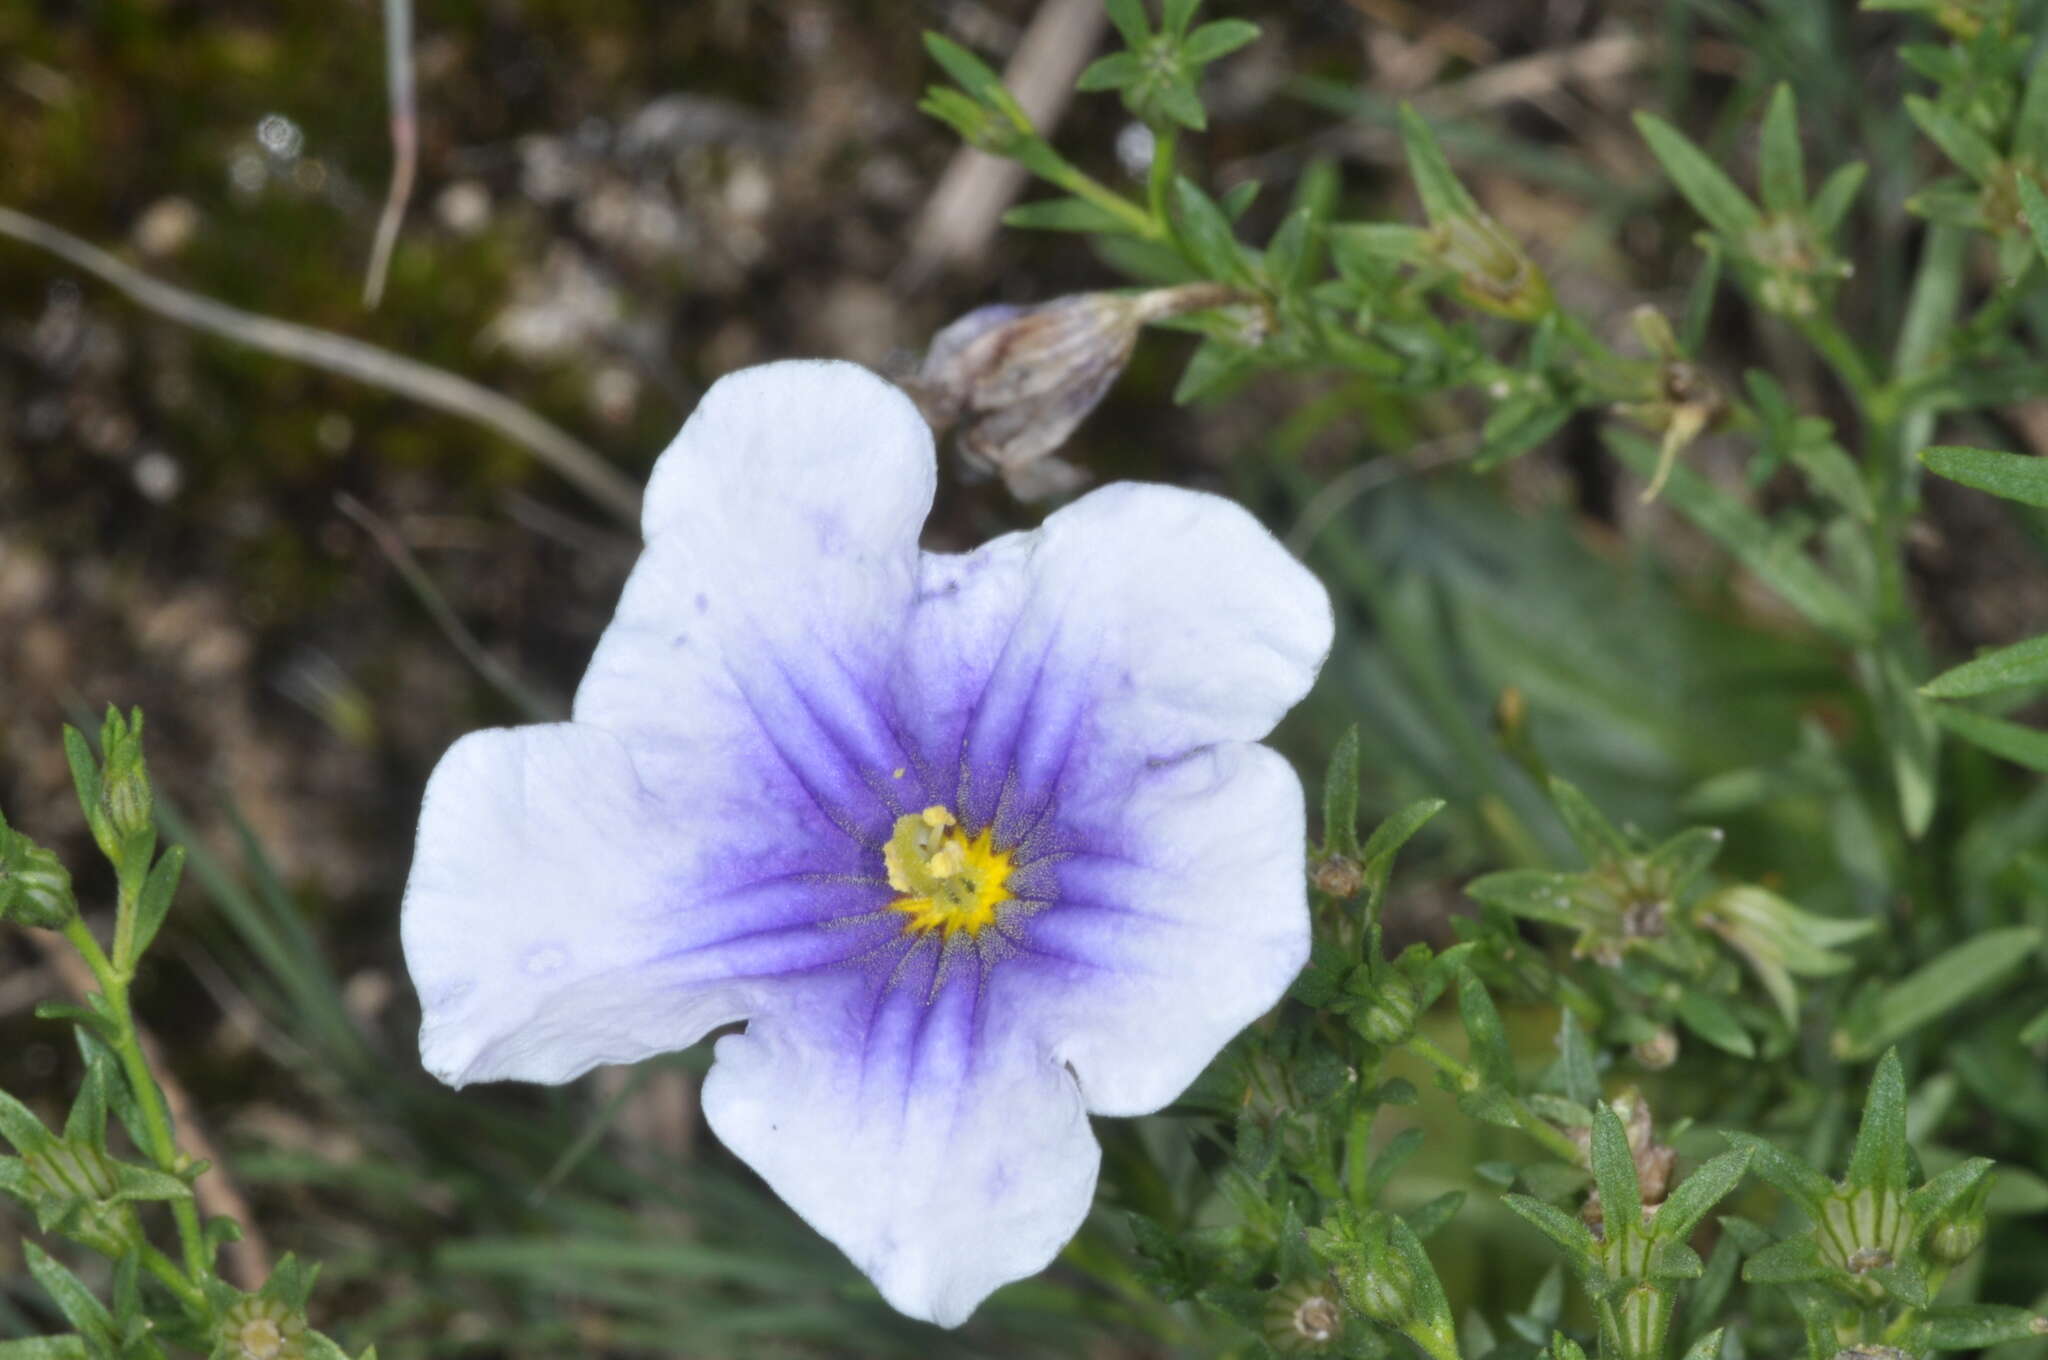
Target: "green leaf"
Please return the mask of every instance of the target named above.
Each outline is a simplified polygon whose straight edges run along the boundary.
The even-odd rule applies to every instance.
[[[1420,1127],[1410,1127],[1397,1134],[1373,1160],[1365,1180],[1365,1190],[1368,1200],[1376,1202],[1400,1166],[1421,1150],[1426,1136]]]
[[[1920,1318],[1915,1335],[1920,1346],[1938,1350],[1962,1350],[2037,1339],[2043,1334],[2037,1329],[2040,1319],[2029,1310],[2005,1305],[1974,1303],[1929,1308]]]
[[[1194,65],[1202,65],[1214,61],[1251,43],[1259,37],[1260,31],[1256,24],[1237,19],[1226,19],[1203,24],[1189,34],[1182,48],[1183,59]]]
[[[100,807],[100,776],[98,763],[86,739],[78,729],[68,724],[63,727],[63,745],[81,807],[98,837],[100,823],[104,817]]]
[[[1990,183],[1999,176],[2003,163],[1999,152],[1989,141],[1936,104],[1919,95],[1908,95],[1905,100],[1906,109],[1920,129],[1942,149],[1949,159],[1980,184]]]
[[[29,1108],[4,1090],[0,1090],[0,1137],[4,1137],[16,1150],[25,1154],[39,1151],[53,1144],[56,1140]]]
[[[1265,251],[1264,272],[1274,288],[1282,298],[1294,298],[1309,284],[1318,252],[1316,238],[1318,233],[1312,209],[1304,207],[1291,212],[1276,230]]]
[[[1595,1106],[1591,1140],[1591,1166],[1599,1192],[1606,1221],[1612,1225],[1634,1225],[1641,1221],[1641,1202],[1636,1165],[1620,1118],[1609,1104],[1602,1100]]]
[[[1651,1230],[1657,1237],[1684,1242],[1708,1212],[1735,1189],[1747,1172],[1754,1153],[1753,1147],[1744,1146],[1719,1155],[1700,1166],[1671,1192],[1656,1212]]]
[[[1575,898],[1580,886],[1581,874],[1529,869],[1495,871],[1468,882],[1464,889],[1466,895],[1481,903],[1518,916],[1572,928],[1584,928],[1589,920]]]
[[[1453,1219],[1467,1197],[1464,1189],[1445,1191],[1414,1209],[1403,1212],[1399,1217],[1404,1218],[1419,1240],[1427,1240]]]
[[[1179,237],[1192,259],[1213,280],[1248,284],[1252,282],[1250,271],[1227,218],[1218,206],[1190,180],[1181,175],[1175,181],[1176,225]]]
[[[1368,917],[1376,922],[1386,894],[1396,856],[1409,840],[1446,805],[1442,799],[1422,799],[1398,809],[1375,828],[1359,852],[1365,873]]]
[[[1797,122],[1796,102],[1790,86],[1781,82],[1774,91],[1763,124],[1760,151],[1760,194],[1765,211],[1775,216],[1791,219],[1802,215],[1806,208],[1804,163]]]
[[[1907,1197],[1907,1212],[1920,1224],[1930,1223],[1971,1192],[1992,1173],[1995,1163],[1989,1158],[1977,1157],[1963,1162],[1934,1177]]]
[[[1750,1167],[1769,1183],[1796,1201],[1813,1217],[1819,1217],[1823,1204],[1834,1192],[1834,1185],[1828,1178],[1801,1159],[1784,1151],[1764,1138],[1744,1132],[1730,1131],[1723,1135],[1736,1149],[1747,1149],[1751,1154]]]
[[[1199,400],[1223,388],[1250,370],[1254,362],[1249,351],[1222,339],[1212,337],[1201,343],[1190,358],[1171,398],[1176,405],[1185,405]]]
[[[2029,506],[2048,508],[2048,460],[2026,455],[1955,446],[1933,446],[1920,453],[1921,461],[1933,472],[1976,489]]]
[[[1757,514],[1680,463],[1670,469],[1662,498],[1698,527],[1720,542],[1734,557],[1810,621],[1839,640],[1859,644],[1870,640],[1873,628],[1863,608],[1795,543],[1789,542]],[[1657,474],[1659,448],[1638,434],[1611,426],[1601,432],[1608,445],[1627,464],[1645,478]]]
[[[1681,993],[1676,1003],[1677,1016],[1689,1030],[1716,1046],[1739,1057],[1749,1058],[1755,1056],[1754,1042],[1736,1018],[1720,1000],[1704,992],[1689,989]]]
[[[1356,822],[1360,785],[1360,733],[1356,723],[1346,729],[1333,748],[1326,770],[1323,791],[1323,845],[1326,852],[1356,856],[1359,851]]]
[[[1145,73],[1140,57],[1129,51],[1120,51],[1105,56],[1093,62],[1082,71],[1076,82],[1076,88],[1084,93],[1123,89],[1133,84]]]
[[[1823,238],[1831,237],[1849,210],[1867,175],[1868,165],[1858,160],[1841,166],[1825,179],[1808,209],[1808,217],[1816,232]]]
[[[1550,795],[1574,842],[1589,864],[1594,865],[1630,858],[1633,850],[1618,828],[1575,786],[1560,777],[1552,776],[1548,784]]]
[[[1600,1093],[1594,1052],[1572,1008],[1566,1005],[1562,1009],[1557,1041],[1560,1052],[1560,1068],[1566,1096],[1578,1104],[1589,1107],[1600,1101]]]
[[[1681,1360],[1719,1360],[1725,1335],[1726,1328],[1717,1328],[1701,1336],[1685,1353]]]
[[[2048,198],[2030,174],[2018,173],[2015,177],[2015,186],[2022,211],[2023,221],[2038,256],[2048,261]]]
[[[1127,46],[1135,50],[1145,45],[1150,36],[1151,32],[1142,0],[1105,0],[1105,8],[1109,17]]]
[[[1236,223],[1248,209],[1259,193],[1262,184],[1256,180],[1244,180],[1225,192],[1219,202],[1219,206],[1230,221]]]
[[[167,914],[180,882],[186,859],[184,847],[173,845],[152,867],[138,897],[133,930],[124,958],[115,961],[124,972],[131,972],[156,936]]]
[[[30,1273],[51,1298],[67,1322],[87,1339],[110,1345],[115,1339],[113,1320],[108,1311],[75,1274],[41,1250],[35,1243],[24,1241],[21,1247]]]
[[[1879,1061],[1871,1083],[1845,1180],[1851,1187],[1905,1192],[1911,1176],[1911,1155],[1906,1136],[1906,1099],[1903,1068],[1895,1048],[1889,1049]]]
[[[1957,736],[2000,757],[2034,770],[2048,773],[2048,733],[1968,709],[1942,705],[1932,710],[1935,720]]]
[[[88,1360],[89,1353],[85,1340],[76,1334],[0,1341],[0,1360]]]
[[[1185,34],[1189,24],[1201,4],[1201,0],[1163,0],[1162,11],[1162,31],[1178,38]]]
[[[1750,1257],[1743,1267],[1742,1280],[1754,1284],[1792,1284],[1825,1279],[1829,1269],[1819,1257],[1816,1240],[1808,1233],[1772,1245]]]
[[[1540,1200],[1524,1195],[1512,1194],[1502,1198],[1502,1204],[1528,1222],[1565,1252],[1575,1272],[1583,1276],[1595,1268],[1596,1243],[1590,1231],[1580,1219]]]
[[[1485,215],[1452,170],[1432,130],[1411,105],[1404,103],[1399,108],[1399,129],[1410,170],[1429,221],[1434,225],[1455,219],[1476,219]]]
[[[2021,926],[1984,932],[1948,950],[1885,990],[1869,1013],[1868,1031],[1843,1030],[1836,1039],[1845,1057],[1855,1058],[1869,1055],[2003,982],[2010,973],[2027,963],[2042,941],[2038,928]]]
[[[967,49],[938,33],[927,31],[923,36],[927,52],[966,92],[982,103],[1004,115],[1020,130],[1029,130],[1030,121],[995,71]]]
[[[1946,699],[1965,698],[2048,682],[2048,634],[2000,648],[1948,670],[1920,687],[1920,693],[1929,697]]]
[[[1511,1049],[1498,1012],[1484,985],[1470,969],[1460,968],[1458,979],[1458,1009],[1469,1040],[1469,1060],[1489,1085],[1511,1093],[1517,1089]]]
[[[1739,250],[1745,246],[1747,235],[1761,225],[1761,217],[1756,207],[1704,152],[1675,128],[1651,114],[1639,112],[1635,116],[1636,126],[1674,185],[1704,221]]]
[[[1023,229],[1079,232],[1084,234],[1129,233],[1131,225],[1115,214],[1089,201],[1073,197],[1055,197],[1022,204],[1007,210],[1001,219],[1006,226]]]

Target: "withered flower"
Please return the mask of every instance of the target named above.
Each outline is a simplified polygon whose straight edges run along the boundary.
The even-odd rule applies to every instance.
[[[906,385],[936,430],[959,424],[958,447],[971,462],[999,473],[1019,498],[1036,499],[1072,489],[1083,479],[1078,469],[1050,456],[1099,402],[1128,361],[1142,326],[1164,318],[1250,299],[1238,289],[1211,283],[1195,283],[1132,294],[1099,292],[1069,295],[1031,306],[991,305],[964,315],[936,334],[918,373]]]

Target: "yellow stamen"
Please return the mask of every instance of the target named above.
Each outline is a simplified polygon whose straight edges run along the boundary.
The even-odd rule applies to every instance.
[[[890,908],[906,916],[905,932],[921,935],[939,931],[946,940],[963,931],[973,938],[995,920],[998,906],[1013,897],[1007,887],[1012,855],[994,848],[992,828],[971,837],[964,834],[950,810],[934,805],[919,813],[900,816],[882,854],[889,884],[902,895],[889,904]]]

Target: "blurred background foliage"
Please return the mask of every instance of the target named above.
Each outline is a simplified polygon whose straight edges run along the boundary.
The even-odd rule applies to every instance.
[[[373,388],[199,335],[138,309],[67,263],[0,239],[0,799],[14,824],[73,852],[85,841],[54,730],[109,700],[148,708],[156,782],[195,858],[184,895],[136,998],[223,1164],[207,1181],[249,1204],[260,1255],[290,1248],[327,1263],[315,1324],[385,1355],[1137,1355],[1208,1351],[1199,1317],[1158,1303],[1134,1273],[1119,1206],[1108,1203],[1053,1273],[1008,1289],[957,1335],[906,1323],[700,1129],[693,1103],[702,1050],[558,1089],[441,1090],[418,1071],[395,921],[421,783],[456,734],[564,706],[636,550],[632,529],[499,436]],[[1083,237],[993,230],[1005,198],[937,199],[957,142],[914,108],[932,73],[918,35],[929,28],[1002,61],[1046,14],[1103,29],[1062,0],[448,0],[418,15],[420,178],[379,307],[365,308],[361,280],[390,163],[379,7],[289,0],[0,4],[0,203],[70,230],[161,279],[248,310],[350,335],[475,379],[576,432],[637,481],[709,380],[746,362],[829,354],[904,374],[932,332],[969,308],[1121,283]],[[1656,502],[1578,417],[1496,475],[1470,474],[1476,404],[1393,394],[1357,377],[1263,374],[1193,408],[1170,401],[1194,338],[1156,333],[1063,455],[1096,479],[1134,475],[1234,493],[1301,551],[1339,599],[1339,651],[1281,740],[1312,781],[1344,726],[1362,725],[1367,817],[1427,795],[1450,803],[1406,857],[1388,911],[1393,939],[1447,940],[1466,877],[1570,856],[1537,772],[1562,772],[1618,819],[1661,835],[1698,820],[1728,829],[1722,865],[1824,913],[1889,917],[1896,959],[1989,924],[2046,920],[2048,795],[1984,754],[1950,742],[1934,835],[1902,838],[1869,705],[1831,645]],[[1299,175],[1329,162],[1348,218],[1414,220],[1393,108],[1414,99],[1487,209],[1536,254],[1560,296],[1614,337],[1639,301],[1682,309],[1696,225],[1628,124],[1645,107],[1691,132],[1742,183],[1754,182],[1754,126],[1774,82],[1793,85],[1813,162],[1873,167],[1841,240],[1856,269],[1844,320],[1860,336],[1894,334],[1926,227],[1905,205],[1939,160],[1906,114],[1899,44],[1918,20],[1829,0],[1304,0],[1214,8],[1261,24],[1260,41],[1208,74],[1208,130],[1183,151],[1213,193],[1263,180],[1244,232],[1265,240]],[[2041,518],[1939,483],[1911,527],[1909,584],[1936,658],[2048,630]],[[2036,1007],[1966,1010],[1917,1040],[1947,1073],[1917,1095],[1922,1131],[2039,1169],[2048,1134],[2048,1075],[2006,1039]],[[1854,1099],[1726,1056],[1644,1085],[1659,1114],[1847,1135]],[[56,1111],[77,1060],[29,1010],[69,985],[51,954],[0,937],[0,1086]],[[1537,1289],[1550,1257],[1486,1195],[1430,1242],[1448,1289],[1497,1321]],[[1803,410],[1853,424],[1843,393],[1789,331],[1726,293],[1701,358],[1771,371]],[[1395,1188],[1401,1202],[1469,1186],[1495,1140],[1431,1092],[1412,1113],[1432,1135]],[[1145,151],[1114,98],[1058,102],[1057,145],[1100,180],[1130,188]],[[930,545],[959,549],[1043,513],[949,459]],[[1220,1155],[1198,1128],[1170,1118],[1103,1128],[1109,1159],[1193,1172]],[[1942,424],[1943,442],[2048,449],[2048,401],[2021,397]],[[1987,1255],[1987,1297],[2033,1303],[2048,1230],[2003,1218]],[[1793,493],[1734,440],[1707,436],[1686,455],[1695,472],[1767,509]],[[48,1324],[16,1261],[0,1254],[0,1338]],[[1507,1006],[1518,1049],[1544,1052],[1556,1012]],[[1990,287],[1990,254],[1969,257],[1970,288]],[[2037,338],[2048,325],[2038,291],[2021,318]]]

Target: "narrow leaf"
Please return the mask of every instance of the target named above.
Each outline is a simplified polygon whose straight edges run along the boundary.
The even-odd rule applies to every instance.
[[[1797,123],[1796,103],[1790,85],[1781,82],[1773,93],[1763,125],[1760,150],[1760,194],[1764,209],[1775,217],[1796,218],[1806,209],[1804,164]]]
[[[1341,736],[1332,751],[1326,770],[1323,791],[1323,844],[1326,852],[1356,856],[1359,851],[1356,823],[1360,781],[1360,736],[1358,727],[1354,722]]]
[[[1700,148],[1672,126],[1653,115],[1639,112],[1635,116],[1635,124],[1675,187],[1714,230],[1738,248],[1744,246],[1746,235],[1760,225],[1761,217],[1756,207]]]
[[[2000,648],[1946,671],[1921,687],[1919,692],[1929,697],[1947,699],[1964,698],[2048,682],[2048,634]]]
[[[2038,928],[2021,926],[1988,931],[1955,946],[1885,990],[1871,1011],[1871,1028],[1866,1032],[1846,1032],[1842,1036],[1849,1057],[1866,1056],[2000,984],[2009,974],[2026,963],[2042,942]]]
[[[1904,1192],[1909,1181],[1911,1156],[1906,1137],[1906,1100],[1902,1065],[1895,1048],[1887,1050],[1878,1063],[1868,1094],[1845,1181],[1851,1186]]]
[[[1935,446],[1922,451],[1921,461],[1935,473],[1976,489],[2029,506],[2048,508],[2048,460],[2026,455],[1956,446]]]
[[[1611,1225],[1635,1225],[1641,1221],[1641,1203],[1637,1170],[1621,1120],[1611,1106],[1603,1101],[1595,1107],[1591,1141],[1591,1165],[1599,1191],[1605,1220]]]
[[[1960,738],[2004,759],[2037,771],[2048,773],[2048,733],[1972,710],[1944,705],[1932,710],[1936,721]]]
[[[1755,1150],[1744,1146],[1719,1155],[1700,1166],[1671,1192],[1656,1213],[1652,1231],[1659,1237],[1677,1241],[1685,1241],[1704,1216],[1736,1187],[1747,1173]]]

